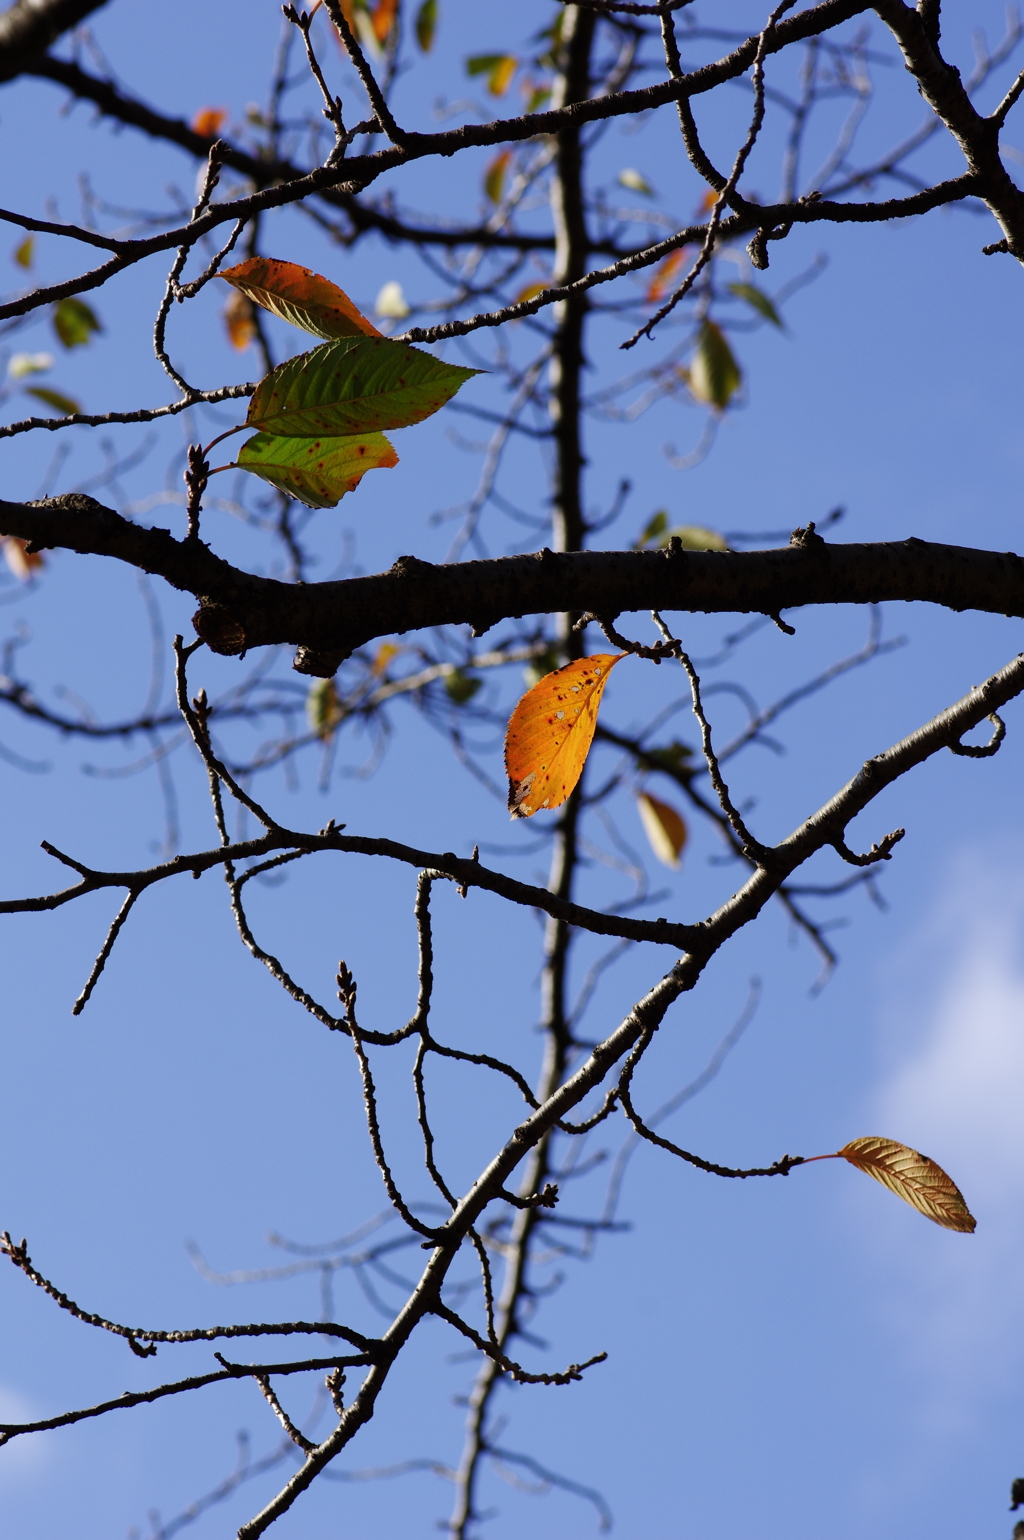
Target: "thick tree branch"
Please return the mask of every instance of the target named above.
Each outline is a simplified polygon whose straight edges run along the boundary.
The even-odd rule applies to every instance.
[[[12,79],[21,73],[29,71],[39,55],[48,48],[64,33],[78,25],[84,18],[106,4],[106,0],[19,0],[0,15],[0,82]]]
[[[813,604],[921,601],[953,608],[1024,617],[1024,560],[1019,556],[919,541],[829,545],[818,539],[760,552],[615,551],[550,552],[439,566],[404,555],[385,573],[339,581],[294,585],[242,572],[211,552],[202,542],[177,540],[165,530],[141,528],[82,494],[71,494],[33,504],[0,502],[0,535],[15,535],[40,548],[60,548],[117,558],[199,598],[196,628],[213,650],[229,655],[259,646],[288,643],[304,649],[296,664],[301,672],[332,674],[346,655],[375,637],[446,624],[470,624],[479,635],[506,617],[587,610],[605,617],[640,610],[769,614]]]

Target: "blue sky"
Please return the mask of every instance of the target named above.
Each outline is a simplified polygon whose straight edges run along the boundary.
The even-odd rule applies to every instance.
[[[624,1540],[727,1540],[751,1530],[770,1540],[955,1540],[1009,1536],[1008,1482],[1024,1472],[1020,1095],[1024,1084],[1019,704],[1010,706],[1006,746],[990,762],[939,757],[882,796],[850,831],[861,849],[898,824],[909,831],[882,877],[885,914],[854,893],[836,904],[837,975],[814,997],[815,958],[773,910],[710,966],[698,992],[676,1006],[636,1084],[648,1110],[701,1070],[761,979],[760,1009],[715,1081],[667,1126],[670,1138],[737,1166],[835,1149],[857,1134],[884,1133],[926,1150],[957,1179],[980,1224],[971,1239],[938,1230],[840,1163],[822,1163],[779,1183],[721,1183],[642,1148],[631,1161],[620,1212],[633,1229],[607,1238],[541,1307],[533,1368],[610,1353],[580,1386],[504,1393],[505,1444],[604,1494]],[[27,1237],[35,1263],[87,1308],[150,1327],[315,1315],[317,1278],[218,1288],[194,1269],[189,1240],[219,1272],[279,1264],[268,1231],[311,1244],[348,1232],[384,1207],[348,1051],[292,1006],[239,946],[217,878],[147,894],[83,1017],[68,1014],[113,910],[103,894],[52,915],[4,919],[0,1226]],[[692,472],[674,471],[662,447],[692,448],[703,418],[680,400],[662,403],[634,425],[589,427],[588,505],[607,508],[622,474],[634,488],[606,543],[628,546],[654,509],[725,529],[784,529],[846,506],[832,539],[931,539],[1001,550],[1021,548],[1021,269],[979,249],[996,236],[988,216],[958,210],[883,228],[806,229],[772,250],[771,293],[826,256],[828,265],[786,305],[787,335],[767,327],[734,340],[746,374],[744,406],[726,418],[712,454]],[[167,1521],[227,1474],[243,1427],[257,1457],[276,1446],[276,1427],[253,1387],[232,1385],[0,1450],[0,1500],[18,1540],[122,1540],[156,1508]],[[783,756],[755,747],[735,762],[733,786],[766,836],[783,836],[874,754],[962,695],[1021,648],[1020,621],[891,605],[884,632],[908,642],[786,717]],[[327,821],[440,849],[505,846],[493,863],[535,881],[546,860],[420,718],[400,705],[389,751],[373,777],[340,776],[322,793],[311,758],[294,786],[270,776],[262,792],[295,827]],[[0,762],[6,805],[3,895],[49,891],[60,878],[38,840],[109,866],[147,863],[163,836],[163,805],[154,776],[101,777],[133,754],[45,739],[4,716],[0,745],[53,768],[37,775]],[[393,1026],[414,1002],[413,873],[327,859],[253,895],[253,916],[269,946],[326,1001],[339,955],[357,972],[364,1025]],[[42,693],[61,685],[107,717],[137,708],[150,682],[149,636],[135,574],[60,552],[34,590],[2,589],[1,635],[27,628],[20,666]],[[196,169],[184,154],[94,122],[47,83],[20,81],[0,96],[5,206],[77,219],[80,171],[110,203],[153,206],[172,182],[190,197]],[[180,0],[173,22],[146,0],[97,13],[95,36],[134,90],[175,113],[224,104],[236,118],[261,95],[279,16],[269,3]],[[438,892],[438,1029],[465,1046],[506,1053],[534,1073],[539,928],[531,915]],[[479,462],[451,441],[475,428],[446,412],[397,439],[402,461],[313,525],[320,577],[346,561],[375,572],[404,551],[442,560],[455,526],[430,519],[471,495]],[[11,1269],[0,1270],[0,1416],[40,1416],[209,1366],[205,1348],[140,1363],[121,1344],[71,1321]],[[437,1325],[424,1328],[342,1473],[415,1458],[457,1460],[469,1366]],[[60,361],[52,380],[94,410],[171,399],[148,340],[165,273],[158,258],[95,297],[104,335]],[[451,1497],[439,1478],[419,1472],[392,1482],[322,1482],[278,1527],[282,1537],[432,1534]],[[465,94],[463,55],[513,47],[545,9],[443,3],[437,52],[401,82],[399,101],[410,122]],[[763,705],[862,643],[866,614],[799,614],[795,638],[764,631],[711,679],[739,680]],[[367,307],[387,279],[423,300],[437,291],[416,260],[374,243],[343,253],[295,213],[280,215],[267,248],[325,272]],[[440,1142],[454,1179],[469,1182],[517,1110],[509,1097],[458,1074],[437,1079],[455,1133]],[[598,150],[602,176],[637,166],[684,219],[700,191],[677,161],[672,121],[660,113],[634,135],[611,129]],[[591,1534],[593,1511],[565,1492],[536,1498],[488,1477],[489,1540]],[[172,320],[171,351],[204,386],[252,376],[255,360],[226,348],[215,285]],[[702,917],[733,885],[711,833],[695,826],[681,873],[653,872],[671,915]],[[176,482],[183,445],[212,420],[165,424],[117,497],[140,505]],[[607,720],[627,727],[680,693],[680,680],[627,662],[608,686]],[[424,1194],[408,1123],[407,1061],[379,1062],[386,1133],[409,1191]],[[483,153],[472,166],[423,167],[398,195],[438,215],[478,199]],[[608,975],[587,1020],[594,1034],[609,1029],[671,959],[629,954]],[[4,496],[36,496],[56,448],[50,434],[3,441]],[[921,107],[894,60],[865,131],[882,148],[916,125]],[[183,848],[204,848],[214,837],[199,766],[174,757]],[[975,26],[1001,35],[1000,6],[948,4],[943,39],[966,71]],[[277,1487],[278,1469],[187,1530],[200,1540],[229,1533]],[[103,463],[94,435],[72,429],[54,490],[85,484]],[[206,530],[225,555],[267,570],[267,547],[224,512]],[[714,152],[727,155],[747,104],[741,95],[700,117]],[[336,1278],[337,1318],[372,1331],[377,1318],[349,1274]],[[516,501],[539,509],[544,484],[531,450],[509,460]],[[693,655],[713,653],[732,618],[679,618]],[[601,320],[592,346],[595,382],[614,378],[619,322]],[[238,662],[198,655],[191,682],[221,689],[238,678]],[[529,534],[490,513],[483,533],[491,555],[522,547]],[[578,1214],[600,1205],[607,1163],[565,1190]],[[192,603],[153,584],[168,635],[188,629]],[[734,696],[709,696],[717,735],[744,719]],[[755,27],[761,15],[739,1],[715,8],[720,26]],[[41,277],[74,270],[56,242],[38,242]],[[751,166],[751,183],[772,190],[777,138]],[[643,843],[630,797],[612,809],[627,842]],[[935,144],[921,161],[928,175],[957,167],[955,152]],[[56,350],[44,320],[10,347]],[[488,690],[508,709],[522,685],[516,670]],[[586,880],[605,903],[619,880],[596,865]],[[499,386],[484,378],[464,398],[499,404]],[[140,446],[146,429],[109,435],[122,455]],[[625,1133],[617,1125],[590,1147],[614,1155]],[[170,502],[138,516],[182,528]],[[338,765],[359,766],[368,746],[355,742]],[[815,879],[843,875],[822,858]],[[578,977],[598,952],[581,946]]]

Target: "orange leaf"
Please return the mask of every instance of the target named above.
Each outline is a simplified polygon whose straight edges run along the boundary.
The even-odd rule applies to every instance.
[[[236,291],[229,298],[223,312],[223,316],[230,343],[236,350],[243,350],[249,346],[257,335],[252,303],[242,292]]]
[[[527,302],[535,298],[551,286],[553,280],[549,279],[532,283],[523,288],[514,298],[513,303],[517,304]]]
[[[702,196],[698,203],[696,211],[698,217],[708,214],[712,211],[719,200],[719,194],[714,188],[708,188]]]
[[[19,581],[28,582],[31,578],[32,572],[44,566],[44,559],[41,553],[28,550],[28,542],[19,537],[9,536],[2,540],[4,555],[10,570]]]
[[[610,671],[623,655],[595,655],[574,661],[545,676],[521,698],[510,719],[505,740],[505,760],[509,783],[509,807],[513,817],[529,817],[542,808],[556,808],[564,803],[577,785],[593,740],[598,710]]]
[[[649,303],[659,303],[673,286],[674,280],[685,262],[687,247],[682,247],[673,251],[657,266],[646,291],[645,298]]]
[[[946,1172],[933,1161],[899,1142],[875,1136],[867,1136],[850,1141],[837,1154],[884,1185],[923,1215],[939,1225],[961,1233],[973,1233],[977,1225],[958,1189]]]
[[[372,673],[376,676],[383,675],[394,658],[401,654],[403,647],[391,641],[384,641],[377,650],[372,661]]]
[[[207,108],[199,109],[191,123],[192,131],[205,138],[214,139],[228,116],[227,110],[222,108]]]
[[[379,43],[383,46],[387,40],[397,16],[399,0],[378,0],[371,12],[371,23],[374,35]]]
[[[664,864],[675,869],[680,866],[680,856],[687,839],[687,827],[682,817],[673,807],[646,793],[642,793],[637,797],[638,809],[645,832],[655,856]]]
[[[279,317],[312,334],[327,339],[365,335],[377,337],[382,334],[353,304],[344,291],[324,277],[296,264],[269,258],[255,257],[223,272],[219,275],[251,300]]]

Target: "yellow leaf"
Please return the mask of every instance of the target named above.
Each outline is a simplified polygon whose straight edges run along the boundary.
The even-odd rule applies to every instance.
[[[674,286],[674,282],[686,259],[687,247],[681,247],[669,253],[656,268],[644,296],[648,303],[659,303],[670,291]]]
[[[15,249],[13,253],[13,259],[15,263],[24,269],[30,269],[33,261],[34,247],[34,235],[28,234]]]
[[[431,50],[435,33],[437,21],[437,0],[423,0],[415,18],[415,30],[418,44],[422,52],[427,53]]]
[[[226,109],[209,107],[198,110],[191,123],[192,131],[205,138],[214,139],[227,118],[228,114]]]
[[[941,1226],[961,1233],[973,1233],[977,1225],[958,1189],[949,1176],[933,1161],[899,1142],[869,1135],[849,1142],[837,1154],[884,1185],[923,1215]]]
[[[648,197],[653,196],[653,188],[640,172],[634,168],[625,168],[618,173],[616,180],[619,184],[626,189]]]
[[[248,297],[237,289],[229,298],[223,312],[223,317],[231,346],[238,350],[243,350],[250,346],[257,336],[252,303]]]
[[[10,570],[19,581],[24,582],[30,581],[33,571],[44,567],[44,559],[41,553],[28,551],[28,542],[18,537],[8,536],[2,542],[4,555]]]
[[[664,533],[657,543],[660,548],[667,548],[673,539],[677,537],[684,549],[695,550],[709,550],[726,551],[730,549],[728,543],[720,533],[706,527],[694,525],[685,525],[671,528]]]
[[[657,859],[667,866],[678,869],[680,865],[680,856],[687,839],[687,827],[681,815],[672,807],[647,793],[642,793],[637,798],[639,815],[650,845]]]
[[[513,56],[502,56],[493,66],[488,75],[488,89],[493,96],[500,97],[507,91],[518,64],[517,59]]]
[[[314,335],[327,339],[365,335],[380,336],[380,332],[355,306],[344,292],[329,280],[297,264],[269,258],[255,257],[218,274],[255,303],[288,322]]]
[[[391,661],[403,651],[402,647],[394,642],[383,641],[374,656],[372,664],[372,673],[376,676],[380,676],[385,673]]]
[[[486,196],[491,202],[496,204],[500,203],[503,189],[506,170],[512,159],[512,154],[511,150],[504,150],[493,158],[486,168],[483,185]]]
[[[529,817],[542,808],[556,808],[564,803],[577,785],[593,740],[598,710],[611,668],[626,654],[596,655],[574,661],[546,676],[522,697],[510,718],[505,741],[505,760],[509,783],[509,808],[514,818]]]
[[[544,292],[551,284],[551,279],[530,284],[525,287],[515,296],[513,303],[517,304],[528,302]]]

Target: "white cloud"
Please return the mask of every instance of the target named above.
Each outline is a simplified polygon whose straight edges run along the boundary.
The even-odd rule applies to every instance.
[[[969,1419],[980,1401],[1011,1387],[1024,1365],[1024,871],[1023,852],[1002,848],[962,853],[952,865],[938,901],[916,936],[889,967],[883,1024],[890,1064],[872,1113],[877,1125],[869,1130],[900,1139],[936,1159],[958,1183],[979,1223],[975,1237],[962,1237],[909,1224],[903,1211],[870,1212],[874,1240],[865,1239],[865,1249],[882,1259],[892,1287],[890,1311],[911,1366],[927,1394],[930,1421],[952,1427]]]
[[[22,1480],[36,1478],[49,1462],[46,1434],[21,1436],[0,1448],[0,1492]],[[0,1382],[0,1423],[20,1423],[36,1420],[40,1415],[21,1394]]]

